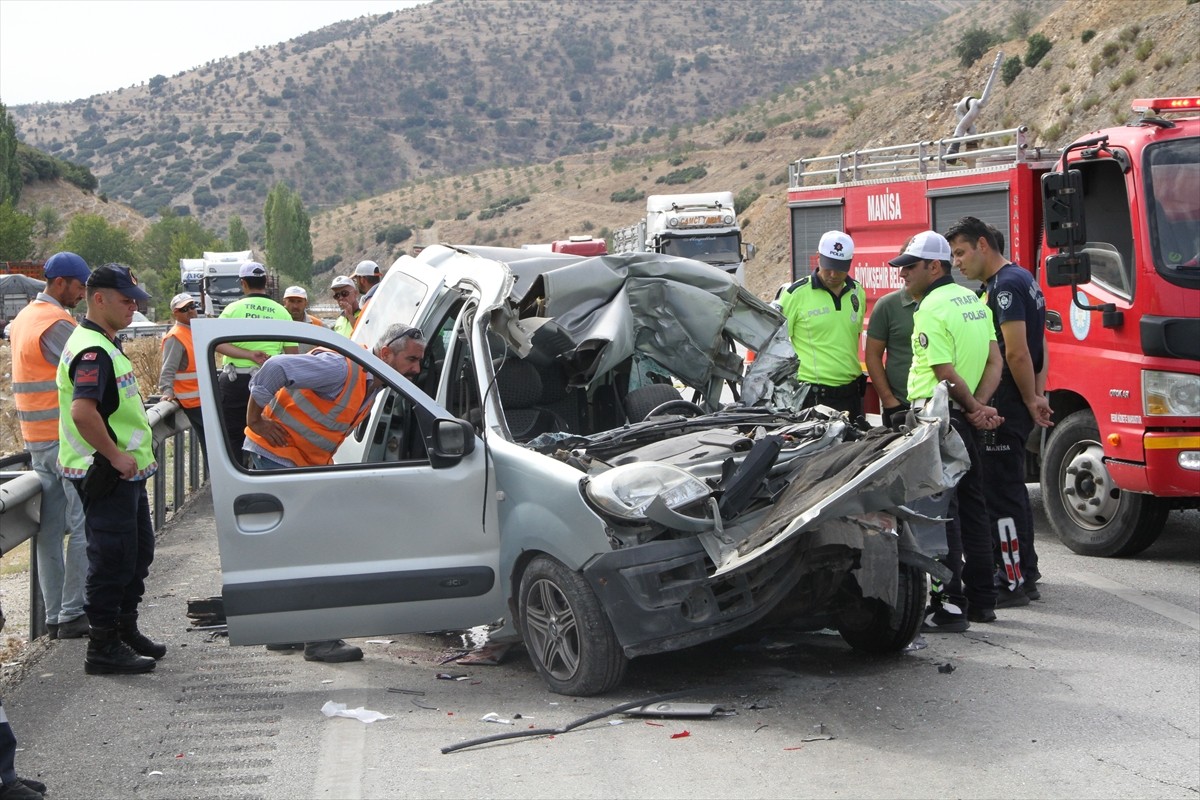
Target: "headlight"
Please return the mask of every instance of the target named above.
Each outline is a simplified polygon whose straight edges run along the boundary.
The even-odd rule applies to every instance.
[[[645,510],[656,497],[661,497],[670,509],[678,509],[710,495],[710,490],[705,483],[678,467],[655,463],[637,463],[616,467],[590,479],[586,486],[587,497],[602,510],[620,519],[633,520],[645,519]]]
[[[1146,416],[1194,416],[1200,414],[1200,376],[1178,373],[1144,370],[1142,374],[1143,392],[1143,411]]]

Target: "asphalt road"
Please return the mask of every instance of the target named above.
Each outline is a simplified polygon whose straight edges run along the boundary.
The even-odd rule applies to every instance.
[[[211,502],[205,496],[162,533],[142,622],[172,648],[153,675],[112,678],[83,675],[84,640],[52,643],[3,703],[19,739],[18,772],[47,782],[54,798],[320,798],[479,797],[513,798],[712,797],[1196,797],[1200,792],[1200,514],[1174,513],[1161,540],[1138,559],[1114,560],[1079,558],[1060,545],[1039,519],[1043,600],[962,634],[926,635],[923,648],[883,660],[858,655],[834,635],[768,630],[679,653],[635,660],[621,689],[606,697],[579,699],[550,694],[520,652],[498,667],[439,664],[463,646],[462,635],[391,636],[389,643],[358,642],[368,652],[364,662],[331,666],[254,648],[235,648],[187,627],[186,599],[220,591]],[[478,737],[563,724],[625,702],[677,691],[689,692],[676,701],[729,707],[733,715],[685,719],[612,716],[553,737],[525,738],[442,754],[441,748]],[[320,714],[328,700],[393,716],[372,724]],[[469,676],[463,681],[438,680],[439,671]],[[480,722],[490,711],[514,724]]]

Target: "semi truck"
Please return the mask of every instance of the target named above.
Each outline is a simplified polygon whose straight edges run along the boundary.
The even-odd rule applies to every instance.
[[[753,258],[756,248],[751,244],[743,244],[732,191],[667,195],[651,195],[647,197],[645,218],[613,232],[613,251],[617,253],[638,252],[658,252],[702,261],[735,275],[740,283],[744,283],[744,264]]]
[[[230,252],[217,252],[205,251],[200,259],[180,259],[180,272],[183,289],[194,297],[202,314],[206,316],[219,316],[225,307],[242,296],[239,272],[243,264],[256,260],[251,250]],[[278,300],[277,281],[273,273],[268,273],[267,293]]]
[[[1200,507],[1200,119],[1200,97],[1135,99],[1130,124],[1087,133],[1059,152],[1033,146],[1026,126],[933,141],[912,142],[797,160],[789,164],[789,204],[793,280],[812,271],[818,238],[828,229],[844,230],[856,241],[852,275],[865,286],[869,313],[876,299],[902,285],[896,270],[887,265],[912,235],[927,228],[945,232],[960,216],[973,215],[1001,231],[1008,245],[1007,258],[1035,274],[1046,299],[1047,395],[1054,413],[1054,428],[1036,429],[1029,443],[1029,479],[1039,481],[1047,515],[1061,541],[1077,553],[1101,556],[1133,555],[1155,541],[1170,509]]]

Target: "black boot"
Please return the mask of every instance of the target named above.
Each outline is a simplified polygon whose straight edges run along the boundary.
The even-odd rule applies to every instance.
[[[147,656],[157,660],[165,656],[167,649],[166,645],[152,640],[141,632],[137,626],[137,615],[119,615],[117,623],[117,627],[121,640],[141,656]]]
[[[117,628],[98,628],[93,626],[90,630],[90,639],[85,657],[85,673],[90,674],[133,674],[144,673],[154,669],[157,662],[152,658],[138,655],[122,640]]]

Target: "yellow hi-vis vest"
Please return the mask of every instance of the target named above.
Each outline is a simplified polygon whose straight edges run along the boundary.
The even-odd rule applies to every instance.
[[[135,460],[138,472],[129,480],[143,480],[158,470],[153,451],[153,437],[131,362],[105,335],[80,325],[72,334],[65,346],[57,371],[57,381],[60,413],[59,420],[59,445],[58,466],[63,476],[73,479],[82,479],[92,461],[95,448],[88,444],[80,434],[70,413],[74,390],[69,371],[70,365],[78,353],[91,348],[101,348],[112,360],[118,390],[119,406],[107,420],[119,448],[131,454]]]

